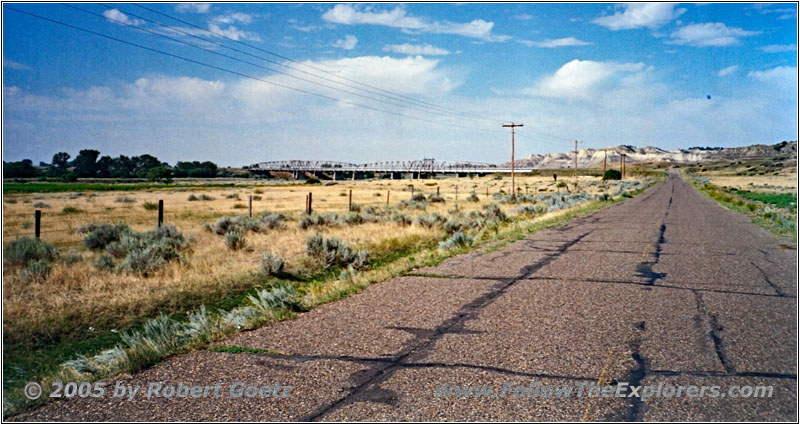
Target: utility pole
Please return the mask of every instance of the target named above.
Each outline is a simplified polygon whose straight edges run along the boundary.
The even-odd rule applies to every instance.
[[[578,150],[577,148],[579,143],[583,143],[576,140],[574,141],[575,145],[575,147],[574,154],[575,152],[574,165],[574,169],[573,178],[574,176],[576,187],[577,185],[577,178],[578,158]]]
[[[621,178],[624,179],[625,175],[625,162],[626,154],[622,153],[620,155],[620,166]]]
[[[502,127],[511,128],[511,164],[512,186],[512,193],[511,191],[512,200],[515,200],[515,196],[513,188],[515,187],[515,176],[514,153],[514,131],[515,127],[522,127],[523,125],[522,123],[518,124],[514,124],[513,122],[510,124],[503,124]]]
[[[607,155],[607,149],[604,149],[604,162],[603,175],[602,180],[605,181],[606,177],[605,178],[606,173]]]

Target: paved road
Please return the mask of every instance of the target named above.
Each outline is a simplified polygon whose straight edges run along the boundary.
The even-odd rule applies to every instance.
[[[36,420],[263,421],[470,420],[546,420],[717,421],[734,420],[797,421],[797,298],[796,251],[782,248],[769,234],[751,224],[748,219],[719,207],[674,176],[633,199],[522,240],[491,253],[460,256],[418,273],[375,285],[354,296],[301,315],[295,319],[234,336],[226,344],[274,350],[272,354],[236,354],[199,351],[169,359],[165,364],[121,380],[127,385],[146,385],[157,380],[166,384],[223,385],[218,399],[148,399],[139,394],[132,402],[110,398],[53,403],[17,419]],[[632,386],[661,386],[663,396],[681,386],[718,386],[725,395],[732,386],[773,386],[772,398],[686,398],[605,398],[575,397],[579,383],[596,383],[601,378],[612,385],[627,381]],[[229,387],[234,382],[291,386],[291,398],[230,398]],[[508,385],[505,397],[436,397],[437,386],[493,386],[495,395]],[[570,398],[527,397],[524,387],[575,386]]]

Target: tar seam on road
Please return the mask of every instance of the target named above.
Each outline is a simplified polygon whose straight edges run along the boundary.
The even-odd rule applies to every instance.
[[[510,279],[503,279],[488,292],[461,307],[454,315],[437,326],[434,331],[425,336],[418,336],[411,340],[400,353],[385,364],[377,364],[363,374],[356,386],[344,397],[318,409],[303,419],[304,422],[317,421],[328,413],[359,399],[364,399],[363,394],[386,380],[403,367],[408,359],[415,354],[420,354],[424,359],[424,351],[446,334],[461,330],[465,321],[475,317],[478,312],[493,302],[510,287],[519,281],[525,279],[554,260],[571,247],[590,234],[591,230],[564,244],[554,253],[529,266],[522,268],[520,273],[517,277]],[[560,230],[566,230],[563,226]]]

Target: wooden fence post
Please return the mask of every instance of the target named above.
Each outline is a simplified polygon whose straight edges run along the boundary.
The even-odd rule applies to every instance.
[[[310,214],[311,214],[313,210],[312,206],[313,196],[311,192],[309,192],[308,197],[308,208],[307,213]]]
[[[41,214],[41,210],[36,209],[38,210],[35,210],[35,239],[38,241],[40,238],[40,234]]]
[[[163,221],[163,208],[164,204],[163,200],[159,200],[158,205],[158,227],[162,227]]]
[[[388,207],[389,206],[390,198],[390,190],[387,190],[386,206]]]
[[[252,218],[252,204],[253,196],[251,195],[249,195],[249,217]]]
[[[348,208],[348,212],[352,211],[352,189],[350,189],[349,192],[349,199]]]

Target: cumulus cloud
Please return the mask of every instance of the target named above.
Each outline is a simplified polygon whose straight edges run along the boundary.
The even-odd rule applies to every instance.
[[[359,57],[309,63],[315,66],[334,72],[338,75],[362,82],[388,90],[408,94],[423,94],[433,96],[447,94],[460,84],[454,80],[447,70],[440,68],[438,60],[417,56],[401,58],[370,56]]]
[[[738,70],[739,66],[738,65],[734,65],[721,69],[717,74],[717,76],[722,77],[724,77]]]
[[[760,47],[759,50],[769,53],[797,52],[797,44],[790,44],[788,45],[769,45]]]
[[[576,46],[582,46],[594,44],[592,43],[580,40],[573,37],[565,37],[567,38],[551,39],[541,41],[519,40],[519,42],[526,45],[530,47],[551,48],[563,47]]]
[[[354,49],[357,44],[358,40],[356,36],[350,35],[346,35],[345,38],[337,40],[332,44],[333,47],[340,48],[346,50],[350,50]]]
[[[686,45],[698,47],[707,47],[714,46],[719,47],[737,44],[741,38],[758,34],[759,32],[749,31],[739,28],[726,26],[724,23],[703,23],[701,24],[692,24],[684,26],[678,29],[671,34],[671,40],[666,43],[673,44]]]
[[[415,45],[407,43],[402,44],[393,44],[384,46],[383,51],[409,55],[438,56],[450,54],[450,51],[429,44],[421,45]]]
[[[541,80],[534,86],[523,91],[527,94],[546,97],[581,99],[588,99],[595,96],[599,88],[615,79],[632,73],[644,71],[646,66],[642,63],[631,63],[599,62],[588,60],[581,60],[575,59],[565,64],[552,75]]]
[[[504,41],[510,38],[509,36],[500,36],[491,34],[494,23],[478,19],[465,23],[457,23],[446,21],[441,22],[413,16],[407,13],[403,6],[398,6],[390,10],[382,10],[378,11],[369,6],[361,7],[348,4],[338,4],[324,13],[321,17],[326,21],[337,24],[350,25],[361,24],[387,26],[408,31],[443,34],[450,34],[490,41]]]
[[[141,20],[129,18],[127,15],[115,8],[113,9],[109,9],[103,12],[103,16],[112,22],[127,25],[131,25],[138,26],[144,24]]]
[[[591,22],[605,27],[611,30],[621,30],[641,28],[655,29],[660,27],[687,11],[683,8],[675,9],[675,4],[661,3],[637,3],[624,6],[624,9],[613,14],[599,17]]]
[[[175,6],[175,10],[180,13],[198,13],[202,14],[207,13],[210,9],[211,3],[180,3]]]
[[[762,83],[766,83],[775,86],[792,90],[796,96],[796,87],[798,76],[798,68],[790,66],[779,66],[774,68],[768,69],[761,71],[751,71],[746,75],[751,78]]]

